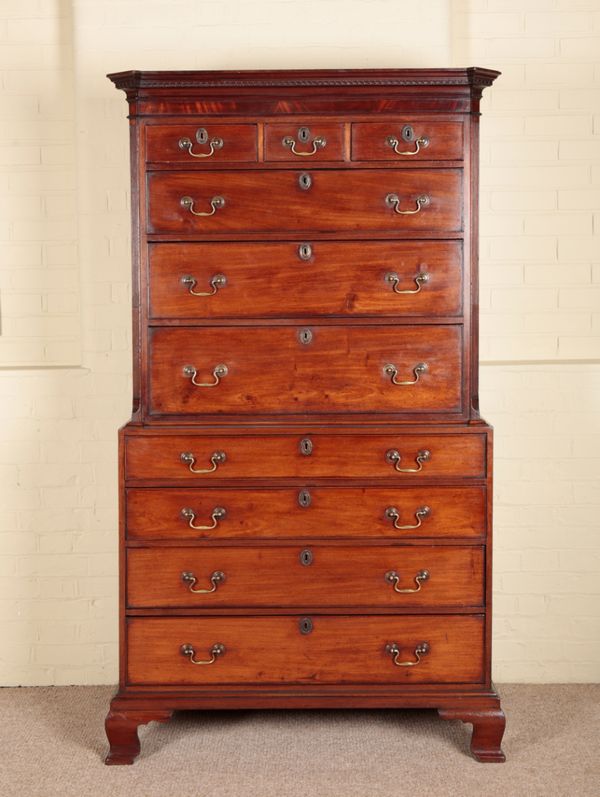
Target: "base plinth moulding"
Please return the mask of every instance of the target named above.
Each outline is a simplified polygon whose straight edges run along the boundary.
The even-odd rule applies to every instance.
[[[288,709],[361,709],[366,708],[437,709],[440,718],[447,720],[460,720],[473,726],[470,750],[476,760],[483,763],[500,763],[506,761],[501,746],[505,725],[505,716],[496,693],[480,693],[476,695],[447,695],[441,700],[430,694],[392,695],[383,692],[378,696],[356,693],[348,700],[341,694],[264,692],[253,695],[226,694],[159,694],[117,695],[113,701],[105,723],[110,750],[105,760],[106,765],[132,764],[141,751],[137,730],[139,726],[152,722],[167,722],[176,710]]]

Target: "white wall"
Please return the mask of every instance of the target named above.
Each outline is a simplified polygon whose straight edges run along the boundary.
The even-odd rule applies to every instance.
[[[495,621],[495,676],[498,681],[594,681],[600,675],[600,232],[600,67],[594,60],[600,50],[600,1],[479,0],[412,4],[392,0],[170,1],[42,0],[4,1],[0,7],[0,206],[7,209],[0,222],[1,271],[0,470],[0,635],[0,684],[109,683],[117,680],[116,429],[130,414],[130,278],[128,184],[128,127],[124,97],[103,77],[108,70],[165,68],[483,66],[501,69],[504,74],[485,95],[482,129],[482,411],[496,427]]]

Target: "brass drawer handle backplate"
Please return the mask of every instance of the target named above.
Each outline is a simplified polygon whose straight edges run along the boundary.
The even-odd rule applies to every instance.
[[[418,665],[421,661],[421,658],[430,652],[430,647],[429,643],[424,641],[417,645],[414,650],[415,661],[400,661],[398,660],[400,653],[400,645],[396,642],[387,643],[385,647],[385,652],[392,657],[393,664],[397,666],[409,667]]]
[[[194,199],[189,196],[183,196],[180,200],[181,206],[187,209],[192,215],[200,217],[205,217],[214,215],[217,211],[225,206],[225,199],[221,196],[214,196],[210,201],[211,210],[207,212],[195,211],[194,208]]]
[[[402,594],[416,593],[421,591],[422,583],[426,581],[430,578],[430,574],[428,570],[421,570],[414,576],[414,580],[417,585],[417,588],[411,588],[399,589],[398,585],[401,579],[400,574],[396,571],[390,571],[386,572],[384,577],[386,581],[392,584],[395,592]]]
[[[387,206],[393,208],[394,212],[400,215],[413,215],[419,213],[421,209],[429,205],[431,200],[430,200],[429,196],[424,194],[419,196],[415,199],[416,209],[412,210],[399,210],[400,202],[400,197],[395,193],[390,193],[386,195],[385,201]]]
[[[385,141],[386,145],[393,149],[393,150],[397,155],[406,156],[412,156],[418,154],[421,147],[425,148],[429,146],[429,138],[425,136],[422,136],[414,140],[415,145],[415,149],[401,151],[397,149],[400,143],[399,139],[393,135],[389,135]]]
[[[416,285],[416,289],[407,289],[399,290],[398,287],[400,283],[400,276],[395,272],[390,272],[385,275],[385,281],[392,285],[392,289],[396,294],[403,295],[410,295],[419,293],[423,285],[429,281],[429,275],[426,271],[421,271],[413,278]]]
[[[207,297],[215,295],[219,289],[225,287],[227,283],[226,275],[221,274],[216,274],[209,279],[209,284],[212,290],[204,292],[194,290],[197,283],[196,278],[191,275],[186,275],[181,278],[181,284],[188,286],[188,294],[201,297]]]
[[[211,587],[207,589],[199,589],[193,588],[197,581],[197,577],[191,572],[181,572],[181,579],[183,583],[187,585],[189,591],[195,594],[208,594],[216,592],[218,586],[226,580],[225,572],[220,571],[214,571],[210,577]]]
[[[413,385],[419,382],[420,376],[428,371],[428,367],[427,363],[421,362],[414,366],[412,370],[415,378],[412,380],[407,380],[403,381],[396,378],[399,372],[395,364],[389,363],[383,367],[383,372],[385,375],[390,377],[392,384],[399,386]]]
[[[431,452],[425,449],[418,451],[415,460],[417,467],[415,468],[403,468],[399,467],[401,460],[401,455],[399,451],[395,449],[391,449],[386,452],[385,457],[386,462],[393,465],[396,471],[402,473],[417,473],[423,470],[423,463],[429,461],[431,458]]]
[[[191,379],[192,384],[197,387],[202,387],[204,388],[217,386],[220,382],[222,378],[228,374],[228,367],[224,364],[219,364],[214,367],[212,373],[215,381],[206,383],[196,381],[197,369],[192,365],[186,365],[183,369],[183,375],[187,378]]]
[[[212,525],[195,525],[194,522],[196,514],[192,508],[183,508],[180,513],[182,518],[188,521],[189,527],[195,530],[210,530],[215,529],[218,525],[219,521],[224,519],[227,513],[225,508],[221,507],[215,507],[211,514]]]
[[[429,506],[424,505],[416,510],[414,514],[417,523],[412,525],[399,525],[400,511],[395,507],[388,507],[385,511],[385,517],[393,522],[394,527],[399,530],[410,530],[420,528],[424,519],[428,517],[431,513],[431,510]]]
[[[211,468],[199,469],[194,467],[196,459],[192,452],[183,452],[180,454],[180,458],[183,463],[187,464],[191,472],[197,474],[208,474],[216,471],[219,465],[224,463],[226,460],[226,455],[224,451],[214,451],[210,458]]]
[[[209,152],[192,152],[193,143],[189,137],[181,137],[178,142],[179,148],[187,151],[190,156],[197,158],[207,158],[212,156],[216,150],[220,150],[224,144],[223,139],[219,137],[213,137],[209,142],[208,137],[208,133],[205,128],[199,128],[196,132],[195,139],[200,144],[209,144]]]
[[[296,144],[298,143],[292,136],[285,136],[282,140],[282,147],[289,148],[293,155],[305,157],[311,156],[317,153],[318,150],[325,148],[327,142],[325,138],[321,136],[318,136],[313,139],[312,145],[312,149],[307,151],[300,151],[296,150]],[[298,131],[297,137],[300,143],[308,143],[310,138],[310,130],[305,127],[301,127]]]
[[[218,657],[224,654],[226,650],[225,646],[220,643],[215,643],[210,650],[211,656],[210,660],[197,660],[194,658],[195,654],[195,650],[191,643],[186,643],[180,646],[180,653],[184,656],[188,657],[190,662],[197,665],[209,665],[215,663]]]

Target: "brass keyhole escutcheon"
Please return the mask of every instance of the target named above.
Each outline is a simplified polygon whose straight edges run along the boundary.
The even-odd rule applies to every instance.
[[[309,617],[304,617],[299,620],[298,626],[299,624],[299,630],[301,634],[306,635],[311,633],[313,629],[313,620]]]
[[[307,127],[301,127],[298,131],[297,136],[299,141],[305,143],[309,141],[310,137],[310,129]]]
[[[312,178],[310,174],[306,173],[301,173],[298,178],[299,187],[303,190],[309,190],[312,185]]]
[[[305,508],[309,507],[311,505],[312,499],[310,492],[305,489],[298,492],[298,503],[300,507]]]
[[[203,144],[208,141],[208,131],[203,127],[197,129],[195,136],[198,143]]]
[[[310,260],[312,256],[312,245],[309,243],[301,243],[298,248],[298,255],[301,260],[306,261]]]
[[[310,344],[313,339],[313,332],[308,328],[303,328],[298,331],[298,339],[301,344],[306,345]]]
[[[303,438],[299,444],[299,449],[300,453],[304,456],[310,456],[313,451],[313,444],[311,438]]]
[[[303,549],[300,553],[299,557],[300,563],[304,566],[310,566],[313,562],[313,554],[311,550],[307,548],[308,549]]]
[[[414,131],[411,125],[406,125],[402,128],[401,135],[402,139],[407,142],[413,141],[415,137]]]

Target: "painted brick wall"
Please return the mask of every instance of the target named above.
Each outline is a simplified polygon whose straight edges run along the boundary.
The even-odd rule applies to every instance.
[[[600,4],[595,0],[471,0],[453,4],[453,48],[455,62],[489,64],[503,73],[482,103],[481,234],[481,408],[496,430],[495,539],[495,671],[497,680],[536,681],[600,681],[600,184]]]
[[[78,365],[80,361],[79,272],[77,257],[77,194],[76,185],[71,18],[68,12],[69,3],[17,2],[7,0],[0,5],[0,179],[0,311],[1,315],[0,362],[5,366]]]
[[[504,71],[486,97],[482,132],[482,334],[481,407],[496,428],[495,623],[495,676],[498,681],[594,681],[600,675],[600,350],[600,240],[600,72],[594,60],[600,48],[600,6],[581,0],[478,0],[405,5],[394,0],[210,1],[104,0],[31,0],[26,4],[5,0],[0,6],[0,70],[4,107],[0,124],[0,242],[2,253],[0,369],[0,684],[109,683],[117,679],[116,428],[129,417],[131,389],[128,170],[126,102],[104,78],[106,72],[129,68],[341,67],[482,65]],[[44,147],[59,148],[44,160]]]
[[[492,64],[504,73],[490,92],[483,94],[484,138],[482,149],[481,300],[481,355],[484,360],[499,361],[528,360],[597,361],[600,356],[600,61],[600,4],[595,0],[534,2],[526,0],[475,0],[455,4],[454,57],[465,62]]]

